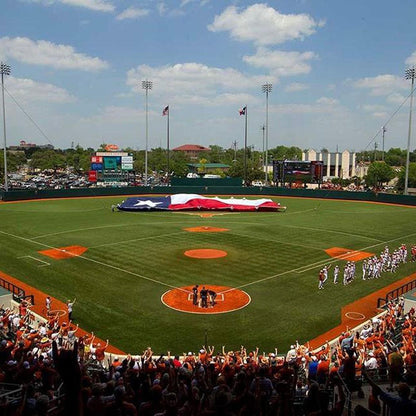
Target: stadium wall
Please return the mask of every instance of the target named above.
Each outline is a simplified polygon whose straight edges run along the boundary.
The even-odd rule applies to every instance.
[[[368,192],[357,192],[299,189],[294,189],[270,187],[252,187],[212,185],[210,183],[217,180],[213,179],[208,184],[192,186],[181,185],[165,187],[156,186],[138,187],[91,188],[62,189],[54,190],[49,189],[41,190],[20,190],[0,191],[0,198],[4,201],[14,201],[59,198],[93,197],[102,196],[137,195],[146,194],[165,194],[188,193],[207,195],[247,195],[280,196],[314,198],[347,200],[366,201],[416,206],[416,196]]]

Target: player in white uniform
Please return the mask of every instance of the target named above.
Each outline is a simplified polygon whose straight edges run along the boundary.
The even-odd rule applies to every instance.
[[[333,283],[336,284],[338,283],[338,279],[339,271],[340,269],[338,265],[335,265],[334,270],[333,279]]]

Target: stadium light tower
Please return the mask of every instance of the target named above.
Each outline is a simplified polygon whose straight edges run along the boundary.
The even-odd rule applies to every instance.
[[[143,80],[141,86],[142,84],[142,89],[145,89],[146,93],[146,98],[145,102],[146,110],[146,134],[145,153],[145,186],[149,185],[148,184],[148,91],[152,89],[153,85],[153,81]]]
[[[264,123],[261,127],[262,133],[262,155],[263,169],[266,166],[265,161],[265,127]]]
[[[269,185],[268,184],[268,138],[269,134],[268,115],[268,100],[269,94],[272,90],[272,84],[270,83],[266,83],[262,85],[262,92],[266,94],[266,121],[265,125],[266,131],[266,138],[265,143],[266,141],[265,160],[265,186]]]
[[[5,111],[4,88],[4,75],[10,75],[11,71],[10,66],[5,63],[1,62],[0,65],[1,80],[2,90],[2,102],[3,120],[3,124],[4,146],[4,186],[6,193],[8,190],[8,181],[7,160],[7,152],[6,129],[6,122]]]
[[[408,179],[409,173],[410,151],[411,132],[412,120],[412,116],[413,96],[414,82],[416,74],[415,67],[405,70],[405,79],[410,79],[411,81],[410,107],[409,116],[408,139],[407,144],[406,167],[405,171],[405,175],[404,194],[408,196]]]

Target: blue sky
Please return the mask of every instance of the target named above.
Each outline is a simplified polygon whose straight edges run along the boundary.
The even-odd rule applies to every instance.
[[[244,117],[239,116],[238,109],[248,105],[248,143],[260,151],[263,145],[261,126],[265,123],[265,97],[260,86],[267,81],[274,85],[269,97],[269,148],[279,145],[298,146],[302,148],[352,150],[374,149],[374,141],[381,147],[381,127],[386,124],[385,147],[406,147],[409,109],[410,82],[404,79],[404,70],[416,64],[416,33],[414,22],[416,7],[414,0],[349,0],[283,0],[264,3],[252,1],[190,0],[2,0],[0,20],[0,59],[11,66],[13,74],[5,79],[7,138],[8,144],[16,144],[22,139],[41,144],[51,143],[57,147],[68,148],[73,143],[96,148],[103,142],[140,149],[145,148],[145,95],[140,82],[146,79],[153,81],[153,88],[149,93],[149,147],[166,147],[166,117],[162,117],[163,107],[170,105],[170,130],[171,148],[188,143],[229,147],[235,140],[241,148],[244,142]],[[44,133],[44,137],[19,106],[34,120]],[[413,134],[411,148],[416,148]],[[391,117],[404,102],[396,116]]]

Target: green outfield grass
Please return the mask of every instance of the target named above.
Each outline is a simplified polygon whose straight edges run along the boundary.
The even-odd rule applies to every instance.
[[[199,349],[207,336],[208,344],[219,348],[260,347],[261,351],[270,351],[276,347],[283,352],[297,339],[304,342],[339,324],[341,307],[415,271],[415,262],[402,265],[396,275],[384,274],[380,280],[362,281],[359,277],[348,287],[327,283],[324,291],[318,291],[318,272],[324,263],[338,263],[342,268],[344,261],[331,259],[324,250],[333,246],[379,253],[387,244],[392,250],[402,243],[416,244],[416,208],[343,201],[285,198],[274,198],[288,207],[286,213],[233,213],[206,218],[184,213],[160,212],[128,213],[111,211],[110,206],[124,198],[99,198],[94,199],[53,200],[0,204],[0,270],[63,301],[77,297],[73,316],[80,325],[127,352],[138,353],[150,345],[157,354],[169,350],[176,353]],[[172,287],[182,287],[198,283],[240,287],[251,296],[251,303],[243,309],[226,314],[203,316],[174,311],[161,304],[161,295]],[[48,259],[37,252],[46,248],[76,245],[89,247],[82,257],[61,260]],[[199,248],[213,248],[227,251],[228,257],[206,260],[184,257],[184,251]],[[211,226],[227,228],[231,231],[220,233],[189,233],[183,227]],[[49,262],[50,266],[38,267],[42,264],[25,255]]]

